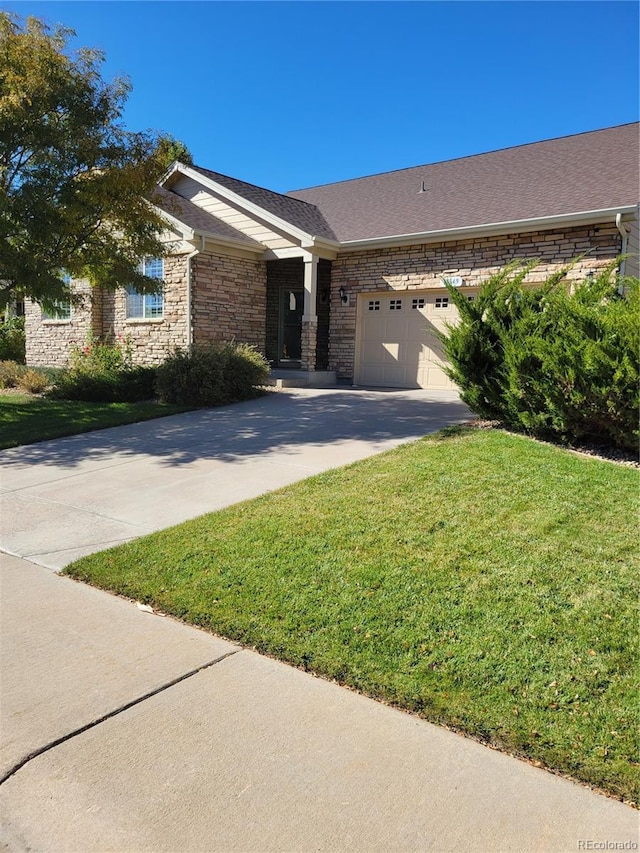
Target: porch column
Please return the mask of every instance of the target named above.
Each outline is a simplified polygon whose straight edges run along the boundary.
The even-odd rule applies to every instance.
[[[304,256],[304,305],[301,334],[301,370],[312,371],[316,369],[316,349],[318,320],[316,311],[317,299],[317,277],[318,257],[312,255]]]

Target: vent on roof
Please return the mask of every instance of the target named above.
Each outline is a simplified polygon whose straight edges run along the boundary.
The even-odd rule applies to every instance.
[[[421,184],[421,188],[418,192],[418,194],[424,193],[427,191],[425,185],[425,181],[423,180]]]

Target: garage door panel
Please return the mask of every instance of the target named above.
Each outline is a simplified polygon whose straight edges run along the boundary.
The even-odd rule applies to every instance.
[[[445,372],[446,362],[443,345],[437,333],[446,331],[448,324],[454,325],[458,318],[458,314],[447,293],[439,290],[377,295],[372,299],[364,297],[359,318],[359,343],[357,360],[356,383],[389,387],[417,387],[440,390],[456,388]],[[377,305],[377,310],[368,310],[369,305]]]

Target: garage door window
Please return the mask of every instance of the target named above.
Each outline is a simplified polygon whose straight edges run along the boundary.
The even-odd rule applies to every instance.
[[[425,307],[426,300],[423,298],[416,298],[412,299],[412,308],[413,310],[417,310]]]
[[[436,297],[435,302],[435,309],[444,309],[448,308],[449,302],[449,297]]]
[[[390,302],[390,310],[392,311],[397,310],[401,310],[402,308],[402,300],[400,299],[391,299]]]
[[[380,301],[378,300],[369,300],[368,303],[368,310],[371,311],[379,311],[380,309]]]

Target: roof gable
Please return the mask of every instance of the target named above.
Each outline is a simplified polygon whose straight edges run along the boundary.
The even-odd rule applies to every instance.
[[[315,207],[309,203],[290,198],[263,188],[199,167],[176,162],[164,177],[161,185],[186,199],[216,218],[222,220],[247,236],[262,243],[265,250],[290,251],[314,247],[335,251],[338,242]]]
[[[285,195],[197,166],[192,166],[193,170],[226,188],[240,197],[256,205],[276,217],[295,226],[310,236],[316,236],[335,241],[335,235],[316,206],[312,203]]]
[[[158,185],[151,199],[155,206],[170,217],[185,226],[194,233],[243,244],[249,248],[263,250],[263,246],[229,224],[210,214],[194,203]]]

